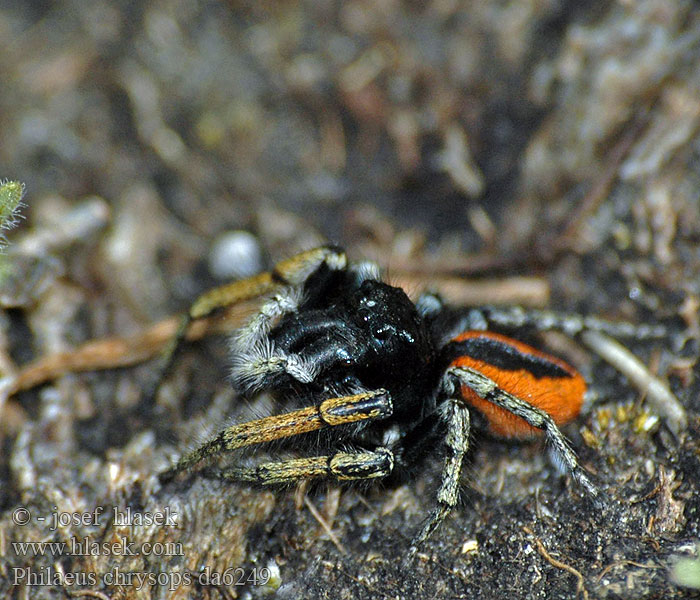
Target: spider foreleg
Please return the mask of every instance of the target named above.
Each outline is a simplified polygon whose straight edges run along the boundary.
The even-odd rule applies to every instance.
[[[223,430],[214,438],[182,457],[174,467],[161,473],[159,479],[163,484],[171,480],[179,473],[193,466],[202,460],[219,454],[226,451],[231,451],[251,445],[263,443],[314,431],[324,428],[337,426],[370,419],[381,419],[392,415],[393,408],[389,394],[383,389],[353,395],[327,399],[318,405],[305,408],[279,415],[275,415],[235,425]]]
[[[234,341],[234,351],[232,355],[232,377],[236,385],[241,389],[252,391],[260,388],[271,378],[286,374],[302,383],[311,383],[317,375],[319,370],[318,364],[297,354],[290,354],[282,351],[267,339],[263,339],[249,348],[237,348]]]
[[[272,270],[253,277],[238,281],[210,290],[202,295],[194,302],[189,311],[190,319],[196,319],[206,316],[215,310],[246,300],[252,299],[268,293],[276,289],[280,286],[300,286],[323,265],[327,266],[332,272],[347,269],[347,258],[345,253],[342,249],[332,246],[321,246],[298,254],[290,258],[277,263]]]
[[[292,483],[300,480],[323,477],[344,480],[368,479],[388,476],[392,472],[394,461],[393,454],[388,449],[381,447],[372,451],[350,452],[339,452],[333,455],[327,455],[294,459],[284,461],[268,462],[250,468],[234,467],[226,469],[216,474],[219,478],[230,481],[244,481],[260,485],[274,485]]]
[[[259,343],[266,338],[276,321],[285,315],[297,311],[302,298],[302,290],[298,286],[276,293],[263,303],[258,313],[245,325],[234,334],[231,347],[233,353],[243,352]]]

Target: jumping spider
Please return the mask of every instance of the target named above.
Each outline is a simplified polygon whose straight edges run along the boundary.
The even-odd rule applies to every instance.
[[[412,552],[431,535],[457,503],[463,459],[468,449],[471,415],[496,435],[522,439],[542,430],[556,460],[594,499],[600,494],[558,428],[578,416],[586,387],[582,376],[568,364],[517,341],[486,330],[491,323],[505,329],[528,325],[539,329],[560,328],[572,335],[590,327],[616,334],[616,325],[592,319],[558,316],[552,313],[489,308],[469,310],[448,308],[435,294],[424,294],[414,304],[402,290],[382,282],[377,266],[369,262],[349,263],[341,248],[323,245],[280,263],[271,271],[206,293],[193,305],[178,337],[182,338],[188,321],[210,314],[215,309],[262,295],[268,296],[257,314],[234,335],[232,346],[234,384],[244,395],[268,389],[297,409],[228,427],[198,448],[184,455],[175,466],[159,475],[163,484],[202,460],[255,444],[288,442],[290,449],[306,448],[315,455],[248,466],[232,466],[217,474],[224,479],[267,485],[291,483],[310,478],[334,478],[338,480],[385,478],[397,469],[407,469],[438,448],[445,459],[435,507],[412,542]]]

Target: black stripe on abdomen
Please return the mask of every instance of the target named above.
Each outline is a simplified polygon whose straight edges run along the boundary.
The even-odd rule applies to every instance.
[[[459,341],[450,342],[442,350],[444,363],[449,364],[460,356],[465,356],[492,365],[497,368],[507,371],[526,371],[536,378],[569,378],[573,376],[567,369],[543,356],[524,352],[515,346],[507,343],[500,339],[490,338],[487,333],[482,336],[469,338]]]

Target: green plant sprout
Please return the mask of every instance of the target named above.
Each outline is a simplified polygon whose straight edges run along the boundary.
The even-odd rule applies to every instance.
[[[9,270],[7,258],[3,255],[7,245],[7,240],[5,236],[5,232],[17,225],[21,216],[19,212],[24,205],[22,202],[25,190],[24,185],[18,181],[0,180],[0,284],[1,286]]]

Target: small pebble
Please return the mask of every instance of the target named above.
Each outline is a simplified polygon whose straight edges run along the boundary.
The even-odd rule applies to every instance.
[[[260,272],[263,268],[262,253],[257,238],[251,233],[241,230],[226,232],[218,236],[213,243],[209,255],[209,270],[214,277],[223,280],[238,279],[248,277]]]

